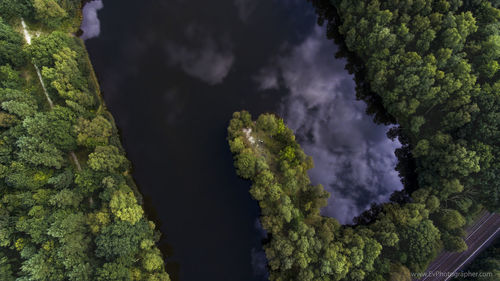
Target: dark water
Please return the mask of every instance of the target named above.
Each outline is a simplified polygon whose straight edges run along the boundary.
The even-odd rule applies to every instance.
[[[259,213],[258,206],[248,193],[250,183],[237,178],[226,140],[226,128],[233,111],[247,109],[255,116],[264,112],[276,112],[284,115],[289,125],[296,129],[306,152],[318,157],[321,165],[312,172],[313,180],[333,189],[331,181],[343,183],[343,179],[335,176],[338,172],[349,173],[346,164],[360,167],[368,185],[392,171],[394,145],[385,138],[386,127],[374,125],[364,113],[364,104],[354,100],[354,83],[343,69],[345,61],[333,59],[335,46],[324,38],[324,30],[315,26],[316,18],[311,5],[304,0],[155,0],[104,0],[104,8],[99,11],[100,33],[98,37],[87,40],[86,44],[99,79],[107,105],[121,130],[125,149],[134,166],[134,177],[146,199],[150,217],[157,221],[164,236],[161,243],[167,254],[167,269],[174,280],[191,281],[203,280],[232,281],[266,279],[255,263],[261,248],[262,233],[255,226]],[[355,194],[340,188],[335,198],[333,211],[325,213],[342,219],[356,214],[368,204],[361,188]],[[398,187],[386,187],[371,189],[383,200],[389,191]],[[90,16],[88,26],[96,34],[99,26]],[[384,170],[376,169],[377,163],[388,166]],[[377,153],[368,153],[369,148]]]
[[[261,235],[255,224],[258,214],[258,204],[248,195],[249,183],[240,179],[235,175],[226,139],[226,128],[233,111],[247,109],[255,115],[265,112],[277,112],[283,92],[275,93],[259,92],[252,77],[267,61],[270,55],[279,51],[285,41],[298,42],[316,21],[309,3],[286,3],[282,1],[255,1],[255,12],[242,20],[233,1],[159,1],[105,0],[103,9],[98,12],[102,30],[99,37],[87,40],[86,44],[99,79],[107,105],[122,132],[124,146],[134,166],[134,178],[156,212],[164,235],[163,242],[172,246],[167,261],[169,271],[180,280],[262,280],[254,272],[251,258],[253,249],[261,249],[260,243]],[[171,48],[176,49],[188,48],[184,66],[189,72],[210,77],[211,81],[205,81],[185,71],[176,58],[168,55]],[[210,67],[232,56],[233,62],[222,83],[217,83],[222,71]],[[204,65],[196,61],[209,60]]]

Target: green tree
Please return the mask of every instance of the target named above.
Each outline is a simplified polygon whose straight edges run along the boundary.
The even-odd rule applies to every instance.
[[[133,225],[128,222],[122,221],[118,221],[104,227],[99,235],[95,240],[96,246],[96,254],[98,257],[102,257],[109,261],[115,260],[120,257],[132,257],[138,253],[140,242],[145,234],[149,232],[149,228],[147,224],[144,220],[142,220]]]
[[[123,170],[124,166],[127,162],[126,158],[122,155],[120,153],[117,147],[109,145],[110,146],[97,146],[94,151],[94,152],[89,155],[88,165],[94,170],[96,171],[119,172],[119,170]]]
[[[30,0],[4,0],[0,2],[0,11],[2,11],[2,17],[3,17],[8,20],[13,18],[20,17],[31,18],[33,11],[32,12],[33,9],[32,4]]]
[[[52,167],[60,169],[62,165],[64,160],[62,152],[55,147],[54,145],[39,138],[31,137],[20,137],[16,143],[19,149],[18,156],[22,161],[36,165],[40,165],[48,167]]]
[[[35,10],[35,17],[39,20],[45,24],[50,27],[57,27],[61,22],[61,20],[67,16],[67,12],[62,8],[59,5],[55,0],[33,0],[33,6]]]
[[[113,193],[111,200],[109,204],[111,210],[114,215],[119,219],[131,223],[132,225],[139,221],[143,216],[143,211],[140,205],[138,205],[135,197],[132,191],[128,191],[120,189]],[[127,186],[126,189],[130,189]]]
[[[90,121],[82,118],[78,120],[77,130],[78,134],[77,139],[78,144],[81,145],[92,148],[98,146],[108,145],[109,138],[112,134],[112,127],[109,121],[105,118],[101,116],[98,116]]]
[[[244,149],[239,155],[236,159],[235,164],[237,168],[237,172],[241,177],[249,179],[255,174],[256,164],[256,159],[252,151],[248,149]]]
[[[468,247],[463,238],[457,236],[449,235],[444,235],[443,238],[443,242],[445,249],[445,250],[450,251],[461,252],[466,251]]]
[[[19,122],[18,118],[14,115],[3,112],[0,111],[0,127],[2,127],[7,128],[15,125]]]
[[[0,276],[1,280],[8,281],[14,281],[16,278],[14,276],[9,260],[6,255],[2,252],[0,250]]]
[[[65,151],[69,151],[75,149],[76,147],[74,124],[74,113],[67,108],[56,106],[54,109],[47,113],[43,112],[39,112],[32,117],[27,117],[23,122],[23,126],[27,131],[28,134],[46,142],[50,142],[59,149]]]
[[[105,263],[102,267],[97,269],[97,279],[95,280],[102,281],[113,281],[115,280],[132,281],[130,272],[126,266],[122,264],[114,262],[110,262],[112,263]]]
[[[58,53],[62,48],[67,47],[73,50],[77,50],[75,43],[71,37],[64,32],[60,31],[53,31],[47,35],[43,35],[32,39],[32,44],[25,47],[29,56],[37,66],[42,67],[53,67],[56,59],[53,55]]]
[[[83,77],[78,67],[77,56],[76,52],[67,47],[63,47],[60,51],[53,55],[55,64],[54,68],[44,67],[42,69],[42,74],[45,79],[50,82],[50,86],[64,99],[76,102],[83,106],[88,106],[93,105],[94,101],[92,96],[87,93],[88,91],[85,79]]]
[[[4,88],[17,89],[21,88],[23,84],[23,81],[20,76],[20,73],[12,68],[11,65],[7,64],[5,65],[1,65],[0,68],[0,88]]]
[[[437,215],[437,221],[439,226],[447,230],[451,230],[455,229],[460,228],[465,225],[466,222],[464,217],[456,210],[448,209],[442,209]]]
[[[3,19],[0,16],[0,65],[4,65],[9,64],[12,66],[17,67],[23,65],[25,62],[25,58],[23,50],[22,52],[23,39],[21,35],[17,32],[12,29],[8,24],[4,23]],[[6,4],[0,4],[1,6]]]
[[[399,264],[393,264],[391,267],[390,278],[389,276],[389,281],[411,281],[411,274],[408,268],[403,265]]]
[[[407,227],[403,228],[400,234],[401,239],[399,245],[400,249],[407,254],[407,261],[400,261],[407,265],[410,270],[417,272],[423,271],[427,265],[428,261],[436,255],[439,248],[440,234],[439,230],[434,226],[430,220],[424,220],[414,228]]]
[[[154,250],[156,251],[153,251],[146,253],[144,257],[143,256],[142,264],[144,268],[145,269],[150,272],[154,272],[155,271],[160,270],[164,267],[163,259],[160,254],[158,249]]]

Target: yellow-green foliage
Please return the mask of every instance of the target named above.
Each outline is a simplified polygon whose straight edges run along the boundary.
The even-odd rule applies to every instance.
[[[136,199],[132,191],[125,191],[120,189],[115,191],[113,195],[109,204],[111,210],[114,215],[118,218],[124,221],[131,222],[129,223],[134,224],[142,218],[144,213],[141,206],[137,204]],[[130,189],[127,186],[126,189]]]

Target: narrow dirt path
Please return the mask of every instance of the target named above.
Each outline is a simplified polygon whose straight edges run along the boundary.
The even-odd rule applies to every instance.
[[[53,102],[50,97],[46,88],[40,71],[37,65],[33,62],[32,63],[33,65],[36,70],[38,78],[43,90],[48,103],[50,107],[52,110],[54,106]],[[28,45],[31,45],[31,36],[29,33],[25,22],[24,19],[21,19],[21,25],[22,23],[24,37]],[[81,171],[81,166],[78,159],[76,155],[73,151],[70,151],[70,155],[77,168],[78,171]]]
[[[54,105],[46,89],[45,84],[41,75],[41,73],[37,65],[33,62],[33,64],[35,68],[40,82],[47,100],[49,104],[51,109],[52,109]],[[22,18],[21,22],[23,29],[24,37],[28,45],[31,45],[31,36],[28,31],[27,28],[27,27],[23,19]]]

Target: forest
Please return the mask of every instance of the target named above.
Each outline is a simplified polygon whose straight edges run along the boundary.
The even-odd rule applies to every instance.
[[[142,205],[142,198],[130,174],[131,166],[127,159],[113,118],[104,105],[96,78],[82,40],[75,36],[80,26],[82,0],[1,0],[0,6],[0,281],[20,280],[170,280],[165,270],[164,260],[156,244],[160,237],[154,223],[146,218]],[[23,38],[22,18],[26,22],[28,31],[33,36],[30,43]]]
[[[397,168],[405,189],[394,193],[389,203],[375,205],[355,219],[355,225],[341,225],[334,219],[320,215],[320,208],[325,206],[328,195],[321,186],[312,186],[306,172],[314,165],[296,142],[292,131],[284,125],[283,120],[273,115],[263,114],[254,122],[248,112],[236,112],[228,127],[228,138],[238,175],[252,181],[251,194],[259,203],[261,210],[261,224],[270,236],[265,248],[271,280],[411,280],[410,272],[422,272],[441,250],[464,251],[467,247],[463,239],[465,226],[473,221],[482,210],[497,212],[499,208],[500,184],[500,148],[497,141],[500,136],[500,13],[498,1],[364,0],[311,0],[319,17],[318,23],[327,25],[327,36],[340,46],[336,56],[347,58],[346,70],[355,75],[357,98],[368,103],[367,113],[373,115],[376,122],[397,125],[387,133],[389,138],[398,138],[403,146],[395,152],[399,160]]]
[[[376,122],[395,125],[387,137],[398,138],[403,146],[395,152],[399,160],[397,169],[406,188],[394,194],[390,202],[375,205],[357,218],[354,225],[340,225],[336,219],[320,215],[329,195],[321,185],[312,185],[307,172],[313,165],[312,159],[305,154],[282,119],[272,114],[261,114],[255,121],[247,111],[235,112],[228,126],[228,140],[238,175],[253,182],[249,193],[260,205],[262,226],[269,235],[264,246],[271,280],[325,281],[330,280],[411,280],[410,272],[422,272],[440,251],[465,251],[464,228],[483,211],[499,212],[500,189],[500,0],[309,0],[315,7],[321,24],[327,26],[327,36],[340,47],[335,56],[347,58],[346,70],[355,75],[357,98],[365,101]],[[77,36],[82,16],[80,0],[1,0],[0,5],[0,280],[171,280],[165,271],[164,258],[156,245],[161,235],[144,213],[141,196],[131,176],[131,164],[127,159],[113,118],[106,108],[83,42]],[[491,269],[498,276],[498,243],[483,254],[469,268]],[[24,37],[24,22],[32,40],[28,43]]]

